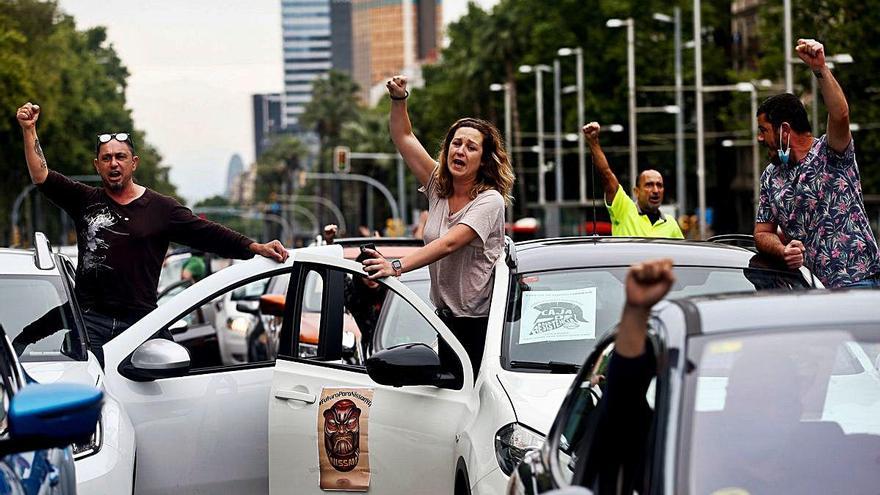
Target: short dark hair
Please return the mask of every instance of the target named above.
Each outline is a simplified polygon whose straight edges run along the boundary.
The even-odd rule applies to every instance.
[[[757,111],[756,116],[764,114],[775,130],[778,129],[783,122],[788,122],[794,132],[798,133],[813,132],[809,121],[805,107],[799,99],[794,95],[790,93],[782,93],[768,98],[761,104]]]

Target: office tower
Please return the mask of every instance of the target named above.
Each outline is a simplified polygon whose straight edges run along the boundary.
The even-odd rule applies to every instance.
[[[284,131],[283,125],[282,110],[282,96],[278,93],[271,94],[258,94],[252,95],[253,105],[255,159],[259,159],[260,157],[271,144],[271,137]]]
[[[284,98],[283,125],[286,129],[297,130],[300,116],[311,99],[313,81],[330,71],[331,64],[330,0],[282,0],[282,23],[284,70]]]

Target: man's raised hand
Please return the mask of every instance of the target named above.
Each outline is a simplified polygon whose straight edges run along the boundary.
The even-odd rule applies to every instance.
[[[798,39],[796,49],[796,51],[801,60],[805,62],[809,66],[811,70],[815,71],[823,69],[826,65],[824,48],[823,44],[813,39]]]
[[[644,310],[648,310],[668,293],[675,280],[673,273],[673,263],[671,259],[658,259],[636,264],[631,266],[626,279],[626,306]]]
[[[22,129],[26,130],[33,129],[39,117],[41,107],[30,102],[27,102],[17,110],[16,117]]]
[[[600,130],[600,126],[598,122],[593,121],[583,126],[582,131],[584,135],[588,142],[594,144],[598,143]]]

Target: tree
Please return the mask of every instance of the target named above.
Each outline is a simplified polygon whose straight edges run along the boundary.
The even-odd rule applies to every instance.
[[[161,157],[153,147],[144,141],[144,134],[136,129],[125,100],[125,89],[128,72],[107,40],[105,28],[95,28],[83,31],[77,30],[73,18],[61,12],[55,1],[21,0],[6,0],[0,3],[0,114],[7,116],[0,120],[0,173],[5,179],[0,185],[0,237],[10,241],[9,209],[14,199],[30,182],[25,164],[20,131],[12,116],[20,105],[27,101],[38,103],[42,108],[39,126],[41,144],[51,168],[67,174],[93,174],[96,133],[127,131],[132,133],[141,161],[137,181],[166,194],[174,194],[174,188],[168,181],[166,168],[161,165]],[[56,230],[56,215],[49,215],[47,229]]]

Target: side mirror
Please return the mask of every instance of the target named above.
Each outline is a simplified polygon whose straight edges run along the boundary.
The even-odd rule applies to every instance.
[[[377,383],[396,387],[407,386],[432,385],[442,388],[459,388],[461,383],[461,378],[449,373],[443,372],[439,357],[432,348],[423,343],[408,343],[391,347],[375,353],[367,359],[365,364],[368,375]]]
[[[183,319],[178,320],[168,327],[169,331],[173,334],[176,335],[184,333],[188,330],[188,323]]]
[[[55,384],[29,384],[13,396],[9,406],[8,421],[10,434],[8,439],[0,440],[0,456],[21,452],[52,448],[62,448],[74,443],[87,441],[95,432],[103,404],[103,392],[95,387],[65,383]]]
[[[272,316],[283,316],[286,302],[286,296],[281,294],[267,294],[261,296],[259,302],[259,310],[263,315]]]
[[[176,342],[159,338],[154,338],[143,343],[125,360],[119,366],[119,373],[134,381],[150,381],[158,379],[182,376],[189,372],[191,364],[189,352],[186,348]]]
[[[255,315],[259,315],[260,312],[259,305],[253,301],[247,300],[249,301],[238,302],[236,305],[236,310],[240,312]]]

